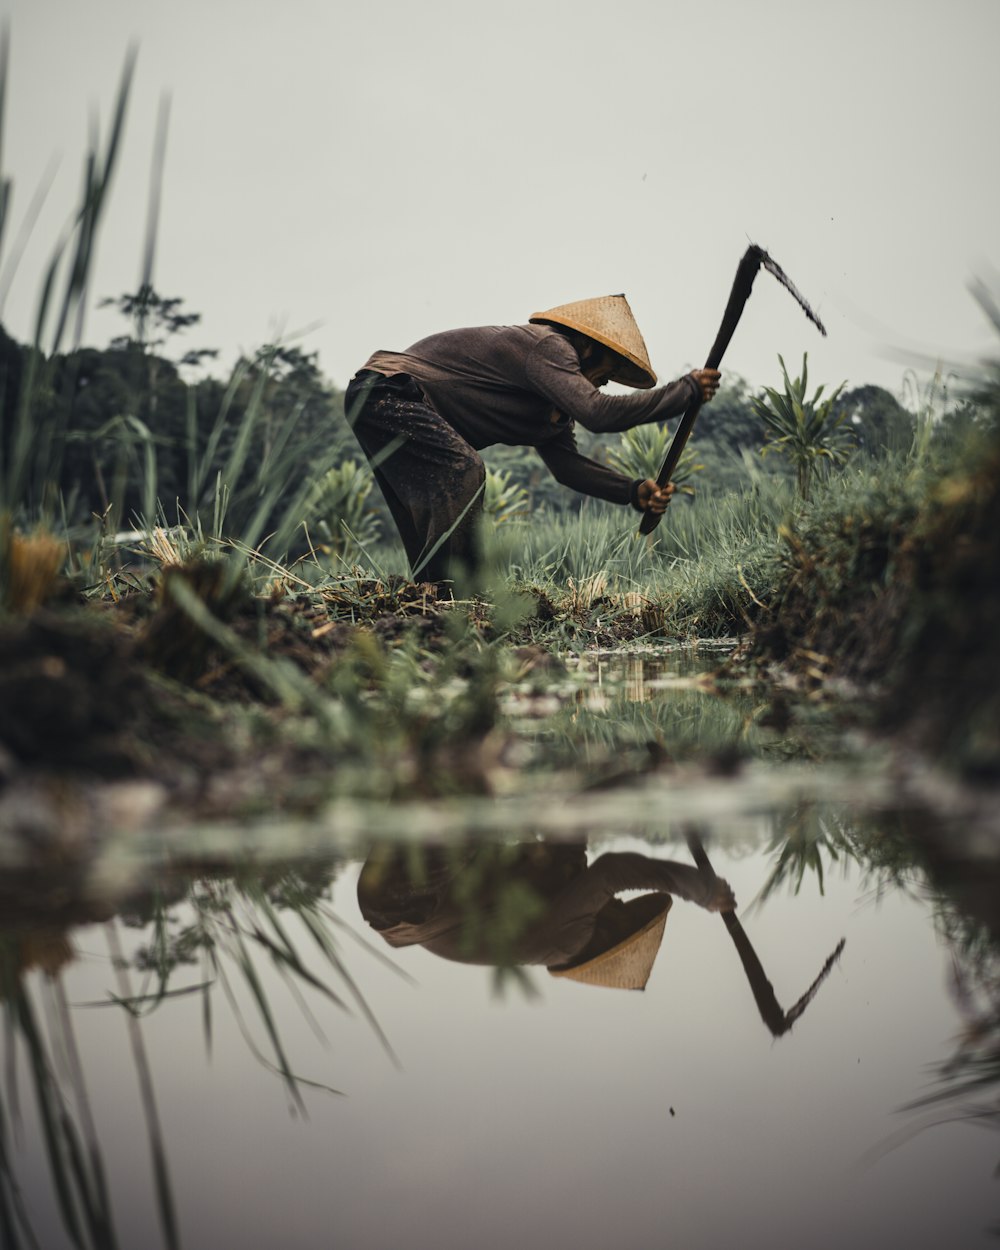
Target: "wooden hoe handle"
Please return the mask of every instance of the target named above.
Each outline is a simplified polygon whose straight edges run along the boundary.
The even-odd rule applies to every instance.
[[[718,369],[750,295],[754,279],[766,253],[758,245],[751,244],[740,261],[722,321],[704,367],[710,369]],[[700,395],[687,409],[675,434],[657,479],[657,484],[662,487],[670,481],[693,428],[702,404]],[[639,534],[649,534],[657,527],[663,514],[646,511],[640,519]]]
[[[737,951],[761,1019],[775,1038],[787,1033],[809,1005],[843,951],[846,941],[843,937],[825,962],[816,978],[804,994],[787,1012],[780,1006],[771,983],[741,923],[734,912],[722,912],[721,916]],[[689,850],[700,872],[708,879],[714,878],[715,874],[701,838],[696,829],[690,828],[685,832]]]

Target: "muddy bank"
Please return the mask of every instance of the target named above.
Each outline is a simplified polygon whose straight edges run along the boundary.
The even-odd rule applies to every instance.
[[[84,774],[110,779],[151,776],[173,781],[194,771],[205,773],[235,767],[258,752],[281,756],[287,748],[272,731],[287,711],[283,676],[293,697],[292,673],[321,688],[347,663],[360,689],[373,686],[379,657],[406,646],[426,671],[432,671],[447,650],[453,657],[457,639],[471,646],[467,668],[475,667],[474,644],[496,639],[488,603],[438,598],[437,587],[398,580],[358,582],[332,591],[261,598],[226,584],[221,564],[167,569],[155,593],[130,595],[114,603],[45,609],[0,623],[0,766],[6,776],[16,767]],[[642,635],[643,621],[633,612],[609,613],[610,600],[558,609],[542,591],[522,597],[525,623],[508,648],[517,668],[550,669],[559,662],[536,641],[549,627],[592,646],[613,646]],[[234,710],[241,713],[242,732],[234,738],[228,724]],[[191,615],[192,597],[212,621]]]

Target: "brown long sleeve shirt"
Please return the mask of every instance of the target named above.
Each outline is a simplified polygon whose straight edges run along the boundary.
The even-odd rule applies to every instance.
[[[490,326],[446,331],[423,339],[404,352],[378,351],[363,367],[390,376],[404,372],[416,380],[433,409],[477,450],[496,443],[534,447],[557,480],[572,489],[617,503],[630,502],[632,481],[579,453],[572,427],[576,422],[592,432],[613,433],[681,414],[699,394],[698,385],[690,375],[653,390],[606,396],[583,375],[578,357],[568,339],[548,325],[529,324],[516,326]]]

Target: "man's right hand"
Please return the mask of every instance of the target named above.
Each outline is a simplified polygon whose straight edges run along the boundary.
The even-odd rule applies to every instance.
[[[702,396],[702,402],[706,403],[711,401],[719,387],[721,375],[719,371],[714,369],[701,369],[692,371],[690,375],[701,388]]]
[[[711,892],[702,906],[712,912],[724,913],[736,911],[736,900],[731,886],[724,878],[713,877]]]

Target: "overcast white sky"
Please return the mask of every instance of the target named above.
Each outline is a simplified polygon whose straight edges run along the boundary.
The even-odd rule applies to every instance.
[[[168,91],[172,107],[154,285],[204,317],[181,345],[221,347],[224,362],[280,334],[310,328],[298,342],[341,387],[376,347],[401,348],[436,330],[463,325],[521,322],[537,309],[594,295],[626,292],[663,381],[705,360],[748,239],[767,247],[821,314],[830,332],[823,341],[773,279],[762,273],[723,366],[758,384],[778,382],[777,353],[796,365],[806,349],[816,381],[878,382],[899,394],[909,349],[946,360],[975,357],[997,346],[967,284],[1000,270],[998,133],[1000,0],[512,0],[170,0],[4,0],[13,45],[3,164],[14,182],[15,231],[53,159],[58,171],[2,312],[9,331],[27,339],[43,266],[75,200],[92,115],[105,131],[129,40],[140,47],[127,137],[100,248],[93,300],[138,286],[157,102]],[[90,312],[84,340],[101,346],[124,327],[110,312]]]

